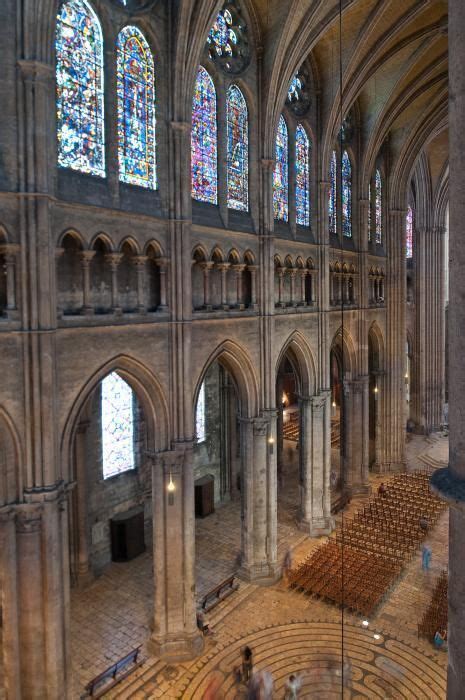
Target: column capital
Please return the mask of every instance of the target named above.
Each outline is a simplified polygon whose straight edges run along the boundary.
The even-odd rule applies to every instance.
[[[275,159],[270,159],[262,158],[260,162],[262,169],[266,172],[273,172],[275,167]]]
[[[159,267],[161,271],[165,271],[169,263],[169,258],[165,257],[159,257],[154,259],[155,264]]]
[[[174,120],[170,122],[170,126],[173,131],[183,133],[190,132],[192,128],[192,124],[190,122],[184,121],[178,121]]]
[[[215,263],[217,269],[221,271],[226,271],[231,267],[231,263],[227,262],[218,262],[220,263]]]
[[[121,261],[123,257],[124,257],[122,253],[117,253],[111,252],[113,253],[106,253],[104,257],[105,261],[109,263],[112,267],[116,267]]]
[[[0,253],[7,257],[16,257],[20,251],[20,245],[11,243],[4,243],[0,245]]]
[[[204,272],[204,273],[208,273],[214,267],[215,263],[212,261],[202,261],[204,262],[200,262],[199,265]]]
[[[46,80],[54,78],[54,69],[53,65],[35,60],[20,59],[17,63],[19,70],[20,68],[21,77],[26,80]]]
[[[80,259],[83,264],[90,264],[91,261],[94,257],[97,251],[93,250],[84,250],[79,253],[79,255]]]
[[[247,266],[245,265],[247,264],[232,264],[231,267],[232,270],[238,274],[243,272]]]
[[[137,267],[141,267],[145,265],[148,259],[148,257],[143,255],[136,255],[131,258],[131,262]]]
[[[258,269],[258,265],[252,264],[254,265],[247,264],[246,267],[247,270],[253,273],[255,273]]]
[[[261,436],[267,436],[270,425],[269,421],[265,418],[253,418],[253,427],[254,435]]]
[[[16,526],[19,533],[27,534],[40,531],[42,520],[42,511],[43,509],[41,504],[29,504],[25,505],[21,505],[18,509],[16,515]]]

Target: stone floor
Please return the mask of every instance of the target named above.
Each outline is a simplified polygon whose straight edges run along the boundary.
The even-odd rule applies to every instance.
[[[169,665],[144,653],[145,663],[107,697],[112,698],[201,698],[211,678],[218,678],[224,698],[242,698],[246,689],[234,683],[232,670],[239,661],[240,647],[247,643],[254,649],[256,667],[272,670],[277,698],[283,698],[285,679],[294,671],[302,676],[301,698],[375,698],[445,698],[446,653],[435,652],[429,643],[417,638],[417,624],[427,606],[435,580],[447,562],[447,516],[445,512],[430,538],[433,550],[432,571],[422,574],[418,555],[410,564],[366,629],[361,626],[361,620],[319,600],[288,590],[282,582],[265,589],[242,582],[239,590],[211,613],[208,619],[215,633],[206,639],[206,649],[200,658],[188,663]],[[86,591],[72,591],[72,642],[75,688],[74,697],[79,697],[86,682],[137,644],[143,644],[150,634],[152,584],[151,557],[146,554],[127,564],[113,564]],[[237,568],[237,557],[240,547],[240,504],[232,501],[217,509],[215,515],[196,522],[197,566],[196,572],[198,597]],[[307,555],[323,541],[307,538],[296,526],[298,492],[295,461],[279,490],[278,525],[279,557],[283,557],[288,546],[292,545],[296,562]],[[447,441],[435,435],[431,438],[411,437],[407,447],[409,468],[435,468],[447,460]],[[352,665],[350,684],[342,693],[341,646]],[[348,516],[361,505],[363,499],[356,499],[337,520]],[[375,489],[382,478],[374,477],[371,484]]]

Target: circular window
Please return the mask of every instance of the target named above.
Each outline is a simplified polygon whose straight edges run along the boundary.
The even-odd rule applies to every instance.
[[[250,64],[250,50],[247,33],[247,26],[236,4],[232,0],[227,1],[217,16],[207,38],[207,50],[210,59],[218,63],[226,73],[237,74],[241,72]]]
[[[308,74],[301,68],[294,76],[289,86],[286,103],[291,110],[298,116],[303,116],[309,109],[311,102]]]

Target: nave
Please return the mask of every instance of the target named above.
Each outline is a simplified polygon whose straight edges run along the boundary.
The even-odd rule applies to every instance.
[[[239,648],[248,642],[255,650],[257,667],[271,669],[276,683],[277,698],[282,697],[285,680],[292,671],[305,674],[304,698],[340,698],[340,676],[335,673],[332,687],[322,673],[329,661],[341,663],[342,619],[340,609],[317,598],[293,592],[281,581],[265,589],[242,581],[238,590],[206,617],[215,634],[207,637],[205,651],[199,659],[181,664],[167,664],[154,657],[148,657],[144,647],[145,663],[106,697],[112,698],[153,697],[201,698],[210,679],[217,676],[226,698],[243,698],[241,687],[234,686],[231,669],[239,663]],[[402,576],[370,619],[368,630],[361,625],[362,619],[348,612],[344,614],[344,644],[353,666],[353,688],[343,697],[445,697],[445,673],[447,654],[435,651],[429,641],[417,638],[417,625],[428,606],[436,580],[447,565],[448,522],[445,511],[428,537],[433,553],[431,572],[421,573],[419,554],[415,555]],[[148,638],[151,601],[151,559],[147,552],[128,564],[111,564],[102,576],[85,590],[72,592],[72,637],[76,699],[86,681],[134,646],[143,643]],[[240,537],[235,503],[231,501],[219,507],[214,515],[196,520],[197,598],[235,569]],[[327,538],[309,538],[296,528],[292,504],[297,486],[290,473],[284,480],[278,516],[279,560],[283,559],[288,545],[292,546],[296,565],[319,547]],[[413,437],[407,445],[409,471],[443,463],[447,457],[447,439]],[[335,517],[339,527],[343,516],[349,518],[368,500],[360,496]],[[371,476],[370,484],[374,493],[383,477]],[[428,695],[427,683],[434,695]]]

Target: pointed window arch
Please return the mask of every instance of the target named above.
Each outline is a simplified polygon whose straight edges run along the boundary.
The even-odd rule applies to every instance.
[[[345,237],[352,237],[352,168],[350,159],[347,151],[343,151],[341,167],[342,167],[342,190],[341,194],[342,216],[342,232]]]
[[[195,437],[197,443],[203,443],[206,439],[206,425],[205,416],[206,412],[205,395],[205,379],[201,385],[198,396],[197,401],[195,416]]]
[[[115,371],[103,378],[101,385],[101,423],[103,478],[105,479],[135,468],[134,451],[134,398],[132,389]]]
[[[301,124],[298,124],[296,131],[296,214],[297,224],[309,227],[311,222],[310,215],[310,166],[311,144],[310,140],[305,130]]]
[[[330,234],[337,235],[337,159],[336,152],[334,149],[331,156],[329,174],[329,187],[328,204],[329,226],[329,230]]]
[[[413,212],[412,207],[409,206],[407,210],[406,221],[406,258],[413,258]]]
[[[203,66],[199,66],[194,92],[192,114],[191,157],[192,197],[197,200],[217,205],[217,174],[218,170],[217,155],[217,114],[216,93],[212,78]]]
[[[249,164],[248,141],[248,113],[246,101],[240,89],[235,85],[231,85],[227,94],[227,174],[228,208],[248,211],[248,168]]]
[[[157,185],[156,164],[155,78],[154,60],[149,45],[140,30],[134,26],[127,26],[119,34],[117,40],[117,89],[118,111],[118,143],[119,177],[122,182],[156,190]]]
[[[103,59],[103,42],[101,26],[96,14],[86,0],[66,0],[60,7],[57,18],[55,50],[56,48],[56,96],[58,159],[58,166],[102,177],[105,175],[104,128]]]
[[[375,241],[378,245],[382,243],[382,181],[381,174],[378,168],[375,175]]]
[[[275,166],[273,176],[273,196],[274,218],[279,220],[288,221],[288,179],[289,175],[288,160],[288,131],[286,123],[282,114],[279,120],[275,146]]]
[[[372,206],[371,189],[372,191],[371,184],[371,180],[368,185],[368,208],[367,212],[368,224],[368,241],[371,242],[372,238]]]

